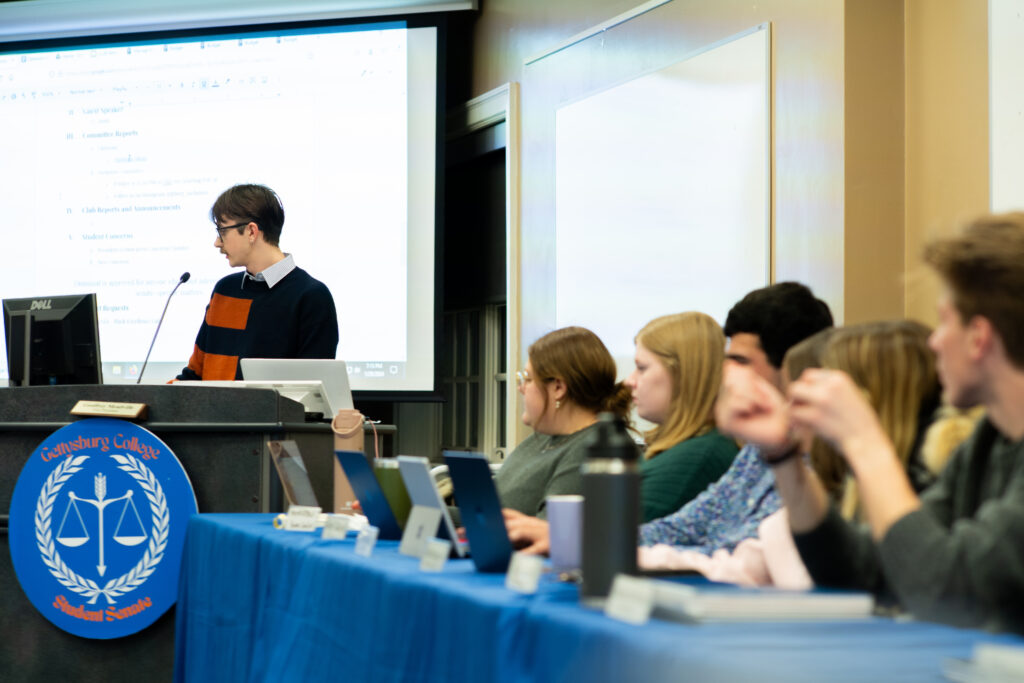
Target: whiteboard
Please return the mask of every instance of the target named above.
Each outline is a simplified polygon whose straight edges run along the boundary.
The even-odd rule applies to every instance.
[[[1019,0],[991,0],[989,6],[989,55],[990,187],[992,211],[999,212],[1024,209],[1024,95],[1024,30],[1024,21]]]
[[[766,25],[720,42],[673,64],[564,104],[555,111],[555,326],[583,325],[598,334],[618,361],[621,375],[631,368],[634,335],[647,321],[664,314],[698,309],[723,322],[727,312],[746,292],[766,285],[771,277],[770,102],[770,34]]]

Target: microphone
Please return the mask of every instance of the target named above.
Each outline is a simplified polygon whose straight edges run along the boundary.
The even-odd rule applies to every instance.
[[[150,356],[171,299],[180,286],[190,279],[190,272],[185,272],[180,276],[179,280],[172,290],[166,301],[165,306],[161,315],[155,332],[153,337],[143,365],[137,380],[137,384],[140,384]]]

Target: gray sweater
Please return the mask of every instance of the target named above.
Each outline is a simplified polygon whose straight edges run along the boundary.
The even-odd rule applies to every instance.
[[[1024,633],[1024,441],[1013,443],[1000,434],[987,419],[983,421],[967,441],[958,448],[938,480],[921,495],[921,507],[897,521],[878,544],[873,543],[866,529],[846,523],[833,508],[821,525],[808,533],[795,535],[796,546],[814,581],[819,585],[868,589],[880,594],[891,593],[918,618],[958,625]]]
[[[580,470],[586,456],[585,446],[596,429],[596,423],[572,434],[552,436],[534,433],[525,439],[505,460],[495,477],[495,483],[503,507],[515,509],[525,514],[542,518],[546,517],[545,498],[549,495],[582,494],[582,480]]]

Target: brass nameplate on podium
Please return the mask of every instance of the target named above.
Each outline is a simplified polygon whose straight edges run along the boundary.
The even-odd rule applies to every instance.
[[[148,406],[144,403],[137,403],[79,400],[69,413],[77,416],[106,417],[128,419],[144,419],[147,414]]]

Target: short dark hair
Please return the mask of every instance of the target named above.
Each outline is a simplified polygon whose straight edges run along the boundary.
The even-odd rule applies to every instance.
[[[773,367],[781,368],[784,356],[790,348],[807,337],[833,325],[833,317],[827,304],[814,296],[808,286],[795,282],[783,282],[748,293],[729,311],[723,331],[727,338],[740,333],[757,334],[762,349]]]
[[[210,211],[211,220],[215,223],[224,218],[243,220],[256,223],[263,234],[266,242],[274,246],[278,245],[285,216],[282,202],[276,193],[266,186],[254,184],[238,184],[225,191],[217,198]]]

